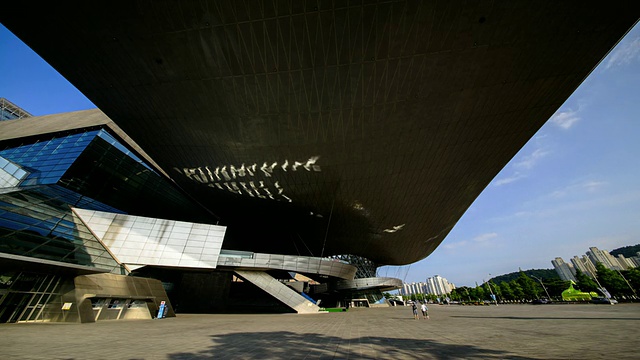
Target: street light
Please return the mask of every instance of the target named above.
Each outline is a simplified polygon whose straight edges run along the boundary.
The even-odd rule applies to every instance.
[[[539,281],[543,288],[547,296],[547,300],[548,298],[550,302],[551,300],[551,298],[546,288],[541,279],[535,276],[531,275],[529,275]]]
[[[490,290],[492,299],[494,300],[496,306],[498,306],[496,295],[494,294],[491,286],[489,282],[485,281],[487,284]],[[491,274],[488,275],[491,276]],[[484,282],[484,279],[483,280]]]
[[[637,294],[635,290],[623,275],[620,270],[616,268],[617,269],[615,269],[625,282],[632,291],[634,295],[634,297],[637,297]]]

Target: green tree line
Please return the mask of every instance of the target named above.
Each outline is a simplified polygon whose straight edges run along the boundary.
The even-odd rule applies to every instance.
[[[495,294],[497,302],[508,301],[520,301],[524,302],[542,298],[550,298],[556,301],[560,301],[562,292],[570,287],[570,282],[561,280],[556,276],[544,278],[533,275],[529,275],[520,269],[516,278],[508,277],[512,280],[496,281],[492,279],[475,287],[469,287],[465,286],[454,289],[448,297],[453,301],[466,302],[477,302],[492,301],[490,294]],[[596,264],[596,280],[577,270],[577,281],[574,287],[585,292],[593,291],[601,294],[601,288],[605,288],[612,296],[619,299],[624,298],[637,298],[640,293],[640,269],[636,268],[623,271],[609,270],[600,263]],[[414,294],[403,298],[407,300],[421,301],[426,300],[434,302],[438,296],[435,295]]]

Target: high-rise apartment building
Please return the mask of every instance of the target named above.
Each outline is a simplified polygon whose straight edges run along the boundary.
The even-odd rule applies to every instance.
[[[638,266],[634,263],[633,258],[627,258],[623,256],[625,255],[620,254],[614,259],[617,260],[620,265],[621,269],[627,270],[631,268],[637,267]]]
[[[576,281],[575,274],[575,270],[573,266],[569,263],[564,262],[564,261],[560,256],[551,261],[554,267],[554,268],[562,280],[569,281]]]
[[[621,254],[616,257],[612,256],[607,250],[601,250],[596,247],[590,247],[586,254],[580,257],[574,256],[571,260],[571,264],[566,263],[560,256],[551,261],[556,271],[561,279],[576,281],[575,275],[577,270],[593,278],[596,276],[596,264],[600,263],[609,270],[624,270],[640,266],[640,252],[637,257],[626,258]]]
[[[414,282],[412,283],[404,283],[402,288],[400,290],[400,294],[402,295],[409,296],[415,294],[427,294],[428,292],[428,284],[427,284],[423,282]]]
[[[636,256],[630,257],[629,259],[634,265],[634,267],[640,267],[640,252],[638,252],[637,251]]]
[[[429,294],[442,295],[450,293],[455,287],[453,284],[449,283],[447,279],[444,278],[439,275],[435,275],[435,276],[427,279],[427,289],[426,293]]]
[[[593,264],[601,263],[607,268],[613,270],[622,270],[625,269],[621,267],[620,264],[616,258],[609,254],[609,252],[604,250],[600,250],[596,247],[590,247],[586,254],[589,258]]]
[[[445,278],[444,278],[439,275],[436,275],[427,279],[426,283],[421,282],[409,284],[405,283],[400,291],[402,295],[423,294],[443,295],[450,293],[454,288],[455,290],[455,285],[451,283]]]
[[[595,264],[591,262],[590,258],[585,255],[581,257],[575,256],[570,260],[575,269],[579,270],[585,274],[591,277],[595,277],[596,271]]]

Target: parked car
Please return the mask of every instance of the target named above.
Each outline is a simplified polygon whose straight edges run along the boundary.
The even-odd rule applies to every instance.
[[[549,304],[552,302],[548,299],[544,298],[540,298],[532,301],[532,304]]]
[[[593,297],[591,301],[592,303],[597,304],[616,304],[618,303],[617,300],[611,298],[601,297]]]

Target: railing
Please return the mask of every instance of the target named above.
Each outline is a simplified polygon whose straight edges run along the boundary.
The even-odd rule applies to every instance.
[[[254,254],[255,253],[246,251],[228,250],[224,250],[224,249],[220,251],[220,256],[224,257],[239,258],[253,259],[254,258]]]

